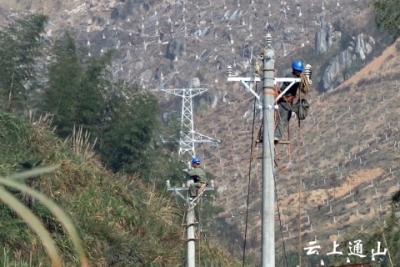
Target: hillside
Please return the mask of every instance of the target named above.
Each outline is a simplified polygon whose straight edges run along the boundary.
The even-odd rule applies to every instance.
[[[33,187],[50,197],[71,216],[82,240],[90,266],[183,266],[185,259],[185,244],[181,237],[184,230],[181,226],[182,210],[168,195],[160,194],[150,187],[142,183],[138,177],[115,175],[104,169],[91,151],[84,137],[77,134],[75,139],[65,142],[58,139],[48,128],[48,118],[43,117],[30,123],[21,119],[14,115],[0,111],[0,160],[0,174],[4,176],[20,171],[19,162],[35,159],[43,159],[42,165],[62,165],[52,174],[42,175],[34,180]],[[3,250],[0,256],[1,266],[50,266],[49,259],[39,240],[15,213],[2,203],[0,203],[0,224],[1,228],[0,243]],[[78,261],[71,243],[61,225],[45,207],[36,201],[33,206],[33,212],[41,219],[60,249],[65,266],[78,266]],[[239,266],[229,254],[202,239],[200,251],[202,264],[218,266]],[[18,191],[13,193],[19,195]]]
[[[50,19],[42,36],[44,43],[54,43],[65,30],[71,30],[87,58],[114,49],[118,52],[108,68],[115,82],[124,80],[128,85],[137,84],[148,90],[187,86],[193,77],[193,86],[209,87],[209,92],[196,101],[196,127],[199,132],[223,140],[215,149],[203,144],[198,147],[198,154],[204,161],[206,169],[215,174],[220,196],[215,202],[226,207],[226,211],[208,227],[207,232],[217,229],[224,238],[215,241],[226,243],[231,250],[239,251],[242,246],[242,237],[232,230],[237,228],[243,232],[248,177],[253,97],[238,84],[226,83],[226,66],[231,63],[238,75],[249,75],[266,33],[271,31],[277,58],[276,65],[279,75],[283,74],[292,59],[303,58],[314,65],[314,89],[326,93],[319,95],[314,91],[310,96],[313,114],[303,123],[301,144],[303,188],[302,229],[304,244],[315,235],[324,240],[353,231],[354,224],[372,219],[378,213],[371,209],[376,182],[382,180],[383,185],[374,197],[382,197],[382,209],[387,208],[388,197],[397,185],[387,172],[394,176],[396,167],[389,164],[394,158],[395,150],[385,154],[380,143],[371,143],[378,138],[384,138],[383,144],[387,145],[386,139],[394,138],[395,116],[383,106],[394,98],[376,98],[374,85],[378,88],[397,78],[395,72],[386,77],[371,73],[372,80],[364,80],[369,70],[351,83],[351,76],[384,48],[383,42],[371,32],[373,21],[366,1],[326,1],[319,3],[312,0],[298,1],[251,1],[251,4],[235,0],[221,2],[215,1],[116,1],[112,0],[70,1],[0,1],[1,26],[26,14],[38,12],[48,14]],[[278,197],[287,249],[297,249],[297,171],[298,165],[295,119],[291,125],[293,167],[287,172],[277,174]],[[260,225],[260,160],[254,160],[252,165],[249,249],[258,253]],[[159,98],[165,100],[163,104],[164,117],[180,108],[180,99],[159,93]],[[382,128],[376,131],[379,122],[394,120],[386,136]],[[289,161],[283,146],[278,153],[282,166]],[[373,100],[373,106],[363,104],[360,86],[367,92],[364,101]],[[221,228],[224,219],[232,224],[232,228]],[[331,89],[348,79],[343,88]],[[121,229],[129,233],[133,230],[123,225]],[[368,120],[367,112],[379,120]],[[257,133],[260,120],[259,115],[255,123]],[[144,241],[159,240],[141,236]],[[254,152],[260,154],[260,146]],[[93,259],[101,258],[96,254]]]
[[[190,78],[197,77],[201,85],[214,89],[225,88],[224,79],[227,64],[235,64],[240,73],[247,73],[252,71],[254,60],[264,42],[265,33],[270,32],[273,36],[279,67],[282,68],[291,61],[299,49],[316,51],[319,59],[330,58],[330,53],[340,44],[349,41],[352,36],[362,43],[362,54],[368,55],[381,48],[378,40],[371,39],[370,32],[356,24],[347,22],[367,10],[369,1],[365,0],[353,1],[326,1],[320,3],[313,0],[291,1],[240,1],[236,0],[222,1],[186,1],[148,0],[140,1],[128,0],[52,1],[48,0],[32,1],[0,0],[0,11],[4,13],[3,19],[0,23],[4,25],[13,19],[29,13],[42,13],[50,17],[43,39],[52,43],[66,30],[71,30],[76,38],[84,49],[87,56],[100,54],[113,48],[118,52],[109,68],[116,80],[124,80],[128,83],[137,83],[147,89],[172,88],[188,86]],[[334,23],[343,20],[345,26],[340,27]],[[329,72],[328,76],[336,77],[340,74]],[[321,74],[327,70],[321,65]],[[327,88],[333,86],[329,80]]]
[[[303,237],[302,248],[316,236],[319,241],[326,244],[334,240],[354,235],[360,231],[372,231],[376,225],[370,223],[381,218],[383,225],[390,210],[391,196],[399,189],[397,161],[399,157],[399,127],[397,117],[399,109],[396,99],[398,95],[400,74],[398,64],[400,59],[399,40],[363,69],[336,89],[323,94],[312,92],[309,97],[312,107],[311,115],[302,122],[300,148],[298,147],[297,120],[292,118],[290,129],[293,166],[286,172],[277,172],[277,185],[278,203],[281,214],[283,233],[280,233],[278,219],[276,223],[277,248],[282,249],[281,235],[283,234],[287,249],[298,250],[298,168],[301,167],[302,189],[301,220],[301,230]],[[238,225],[244,229],[251,139],[251,129],[253,97],[232,83],[231,90],[226,92],[226,102],[218,107],[200,113],[196,125],[200,132],[220,139],[222,143],[215,150],[206,145],[199,148],[199,155],[205,159],[206,168],[217,176],[221,194],[219,202],[227,207],[225,218],[232,223]],[[251,230],[249,244],[255,248],[259,246],[260,219],[261,201],[260,203],[261,160],[255,159],[252,164],[249,226]],[[280,158],[279,163],[282,168],[290,161],[286,146],[277,147],[276,155]],[[260,116],[256,120],[255,135],[260,125]],[[261,147],[256,146],[255,155],[261,156]],[[300,149],[301,159],[297,157]]]

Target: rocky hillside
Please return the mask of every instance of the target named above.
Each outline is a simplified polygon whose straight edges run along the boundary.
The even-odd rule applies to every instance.
[[[86,47],[88,56],[98,54],[110,49],[116,49],[118,53],[111,67],[115,79],[123,79],[131,83],[138,83],[149,89],[188,86],[190,78],[197,77],[200,83],[211,89],[225,87],[225,69],[228,64],[233,64],[240,73],[252,72],[253,55],[257,55],[267,32],[272,33],[277,54],[277,61],[280,68],[296,57],[298,49],[309,48],[317,54],[317,58],[334,57],[328,53],[333,50],[337,58],[328,65],[322,67],[320,76],[324,78],[319,89],[325,91],[334,87],[349,76],[343,75],[344,69],[349,69],[358,58],[361,62],[374,50],[376,41],[347,20],[361,14],[367,7],[369,1],[331,1],[317,2],[313,0],[296,1],[269,1],[265,0],[249,1],[232,0],[228,1],[200,1],[132,0],[118,1],[114,0],[34,1],[1,0],[0,5],[4,14],[2,23],[26,13],[38,12],[51,16],[44,39],[55,40],[64,30],[72,30],[82,46]],[[343,53],[338,55],[336,47]]]
[[[376,88],[391,88],[393,76],[381,76],[382,71],[364,75],[371,75],[341,89],[332,89],[347,80],[370,60],[381,52],[382,41],[372,29],[372,21],[366,0],[326,1],[320,2],[312,0],[276,1],[261,0],[249,1],[231,0],[227,1],[99,0],[50,1],[46,0],[0,0],[2,24],[27,13],[38,12],[48,14],[50,19],[44,39],[51,43],[66,30],[71,30],[89,57],[113,49],[118,52],[110,68],[116,80],[122,79],[130,83],[137,83],[148,90],[180,87],[189,85],[206,87],[211,90],[198,103],[209,102],[213,105],[203,105],[198,109],[197,130],[223,141],[215,150],[207,145],[199,147],[198,154],[205,159],[206,168],[215,174],[221,195],[218,201],[227,207],[226,219],[242,228],[244,224],[245,197],[247,193],[247,179],[253,97],[238,84],[227,84],[226,79],[226,65],[232,64],[236,73],[242,75],[249,75],[267,32],[273,35],[273,43],[276,50],[278,74],[284,74],[290,61],[301,57],[315,67],[315,90],[310,97],[312,104],[312,115],[305,121],[302,130],[301,146],[303,173],[303,233],[321,233],[325,223],[329,226],[329,236],[349,228],[352,223],[344,212],[350,210],[342,204],[367,185],[362,182],[386,178],[389,168],[381,165],[393,157],[375,152],[382,150],[380,143],[369,144],[365,142],[382,138],[387,139],[383,128],[374,128],[384,120],[375,120],[381,116],[392,116],[393,122],[389,127],[395,127],[395,118],[386,104],[394,99],[376,92]],[[292,143],[293,167],[287,172],[278,174],[278,193],[287,242],[295,247],[296,223],[296,199],[297,143],[294,139]],[[251,185],[251,218],[253,249],[258,246],[260,199],[259,201],[260,161],[254,161]],[[371,214],[371,209],[365,193],[353,202],[361,205],[356,214]],[[278,153],[281,159],[280,164],[284,165],[289,161],[284,147]],[[173,97],[166,96],[166,113],[180,108],[169,104]],[[291,136],[297,138],[296,128],[293,123]],[[353,186],[339,192],[339,188],[348,184]],[[372,113],[374,120],[369,121],[366,111]],[[315,91],[327,93],[319,95]],[[369,153],[375,157],[365,157]]]

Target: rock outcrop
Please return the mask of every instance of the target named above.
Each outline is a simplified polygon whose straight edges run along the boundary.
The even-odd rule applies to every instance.
[[[331,46],[332,44],[332,26],[331,24],[326,22],[323,16],[321,16],[320,19],[320,26],[317,30],[315,34],[315,37],[314,50],[316,54],[321,54],[326,53]]]
[[[171,60],[173,60],[177,58],[179,56],[183,55],[183,54],[186,50],[185,38],[182,36],[171,38],[167,46],[166,53],[166,57]]]
[[[332,59],[327,67],[324,71],[321,83],[322,87],[321,90],[325,92],[334,88],[347,79],[354,73],[360,69],[367,56],[372,52],[375,44],[375,40],[371,37],[362,33],[352,38],[347,49],[341,52]]]

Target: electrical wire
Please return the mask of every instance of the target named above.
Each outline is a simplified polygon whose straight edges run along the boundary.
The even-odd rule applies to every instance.
[[[201,266],[201,231],[202,225],[200,211],[201,213],[200,206],[202,203],[202,199],[201,197],[198,201],[198,219],[199,217],[198,224],[198,256],[198,266]]]
[[[301,122],[299,118],[298,120],[298,139],[297,143],[298,149],[298,161],[299,159],[298,166],[298,195],[299,199],[298,210],[298,220],[299,234],[298,241],[299,239],[298,258],[298,266],[301,267],[301,259],[302,253],[301,244],[302,240],[301,233],[301,195],[302,191],[301,186],[302,186],[301,175],[301,151],[300,153],[301,146],[300,142],[301,136],[300,132],[301,128]],[[301,97],[300,100],[301,102]]]
[[[255,111],[256,113],[256,104],[257,98],[254,98],[253,113],[252,129],[251,138],[250,158],[249,161],[248,182],[248,187],[246,201],[246,212],[245,227],[245,231],[243,245],[243,249],[242,266],[245,267],[246,251],[247,236],[248,230],[248,221],[249,209],[250,191],[251,173],[253,149],[254,139],[255,118],[256,116]],[[256,81],[256,94],[257,92],[257,85],[258,83]]]

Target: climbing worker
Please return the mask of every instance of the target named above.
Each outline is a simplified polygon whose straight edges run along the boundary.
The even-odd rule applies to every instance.
[[[207,185],[208,182],[206,177],[206,173],[204,169],[200,167],[200,159],[196,157],[192,159],[192,165],[193,169],[189,170],[184,170],[187,175],[192,179],[193,179],[193,183],[190,184],[189,190],[190,196],[190,200],[193,200],[197,195],[197,190]]]
[[[287,128],[292,115],[292,111],[291,107],[296,97],[300,83],[297,82],[293,85],[290,88],[278,101],[277,104],[279,109],[278,114],[276,120],[276,126],[274,135],[275,143],[278,143],[279,141],[284,139],[284,133]],[[295,60],[292,64],[292,73],[285,76],[288,78],[299,78],[304,70],[304,66],[302,60]],[[290,82],[284,82],[279,89],[280,93],[284,91],[290,84]]]

